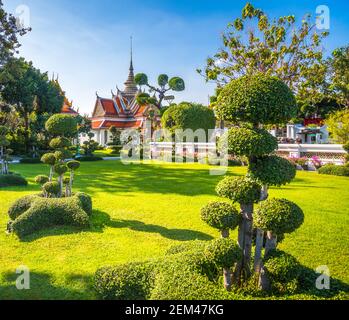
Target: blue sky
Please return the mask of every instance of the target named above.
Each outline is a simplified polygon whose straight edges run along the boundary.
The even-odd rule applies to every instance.
[[[221,35],[228,23],[238,17],[246,1],[234,0],[207,1],[203,0],[152,0],[18,0],[4,0],[5,8],[13,13],[24,4],[29,10],[30,25],[34,30],[21,39],[22,45],[20,54],[44,71],[54,72],[59,74],[61,84],[67,95],[83,113],[91,113],[94,105],[96,90],[100,96],[110,97],[110,91],[118,85],[121,89],[127,77],[129,64],[129,39],[132,34],[134,41],[134,63],[136,71],[148,73],[150,81],[155,81],[159,73],[167,73],[171,76],[182,76],[188,85],[186,91],[177,95],[177,102],[183,100],[207,103],[209,95],[213,92],[214,86],[206,83],[202,77],[196,73],[195,69],[204,67],[206,58],[214,54],[221,45]],[[271,17],[277,17],[281,15],[294,14],[300,19],[307,13],[315,14],[317,5],[327,5],[331,11],[331,19],[330,36],[323,45],[328,55],[336,47],[348,44],[349,22],[348,16],[349,2],[344,0],[301,0],[289,1],[259,0],[251,2],[257,7],[261,8]]]

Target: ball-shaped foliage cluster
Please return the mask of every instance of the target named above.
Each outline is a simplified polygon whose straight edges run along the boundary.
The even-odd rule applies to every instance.
[[[45,125],[47,132],[54,136],[59,136],[72,137],[76,135],[77,133],[77,123],[76,119],[72,116],[63,114],[55,114],[48,119]]]
[[[72,158],[72,152],[67,149],[61,149],[57,151],[54,154],[55,158],[58,160],[63,160]]]
[[[227,230],[229,229],[234,230],[239,224],[241,220],[241,216],[234,206],[226,202],[212,202],[207,205],[201,209],[201,216],[202,220],[212,227],[221,230]]]
[[[206,248],[205,251],[205,255],[218,266],[224,268],[230,268],[242,258],[242,252],[238,245],[232,239],[226,238],[223,238],[212,241]]]
[[[298,279],[301,273],[301,266],[297,260],[292,256],[282,251],[278,250],[274,250],[269,252],[263,263],[268,279],[271,283],[272,289],[283,289],[283,291],[288,288],[291,283]],[[297,280],[295,283],[297,287]]]
[[[58,174],[58,175],[62,175],[66,173],[68,170],[67,166],[65,165],[67,164],[63,164],[59,163],[58,165],[57,163],[54,167],[54,172]]]
[[[229,154],[236,156],[245,156],[249,157],[254,156],[260,156],[267,155],[273,152],[278,148],[278,144],[277,139],[270,134],[267,130],[261,129],[257,129],[243,128],[233,127],[222,137],[221,144],[223,143],[227,145]]]
[[[68,139],[64,137],[59,137],[52,139],[49,144],[52,149],[57,149],[66,148],[71,146],[71,141]]]
[[[47,153],[42,156],[41,161],[45,164],[52,166],[56,163],[57,160],[54,154],[52,153]]]
[[[217,186],[216,189],[217,194],[221,197],[227,198],[235,202],[242,204],[247,204],[254,203],[259,201],[261,197],[261,191],[262,187],[257,181],[248,177],[241,177],[237,178],[231,177],[227,177],[220,181]]]
[[[259,180],[263,184],[273,186],[279,186],[284,185],[291,182],[295,178],[296,174],[296,167],[288,160],[274,155],[272,156],[266,156],[258,158],[254,163],[250,163],[249,170],[250,175],[254,178]]]
[[[143,73],[140,73],[135,76],[135,83],[140,86],[143,86],[148,84],[148,79],[147,75]]]
[[[215,129],[216,121],[214,113],[211,109],[199,104],[182,103],[178,105],[173,105],[168,108],[165,112],[162,117],[162,124],[163,128],[168,129],[171,133],[175,133],[176,130],[182,130],[191,129],[194,131],[201,129],[205,130],[206,132],[210,129]]]
[[[46,193],[51,196],[57,196],[60,192],[60,186],[58,182],[54,181],[52,182],[48,182],[43,185],[43,188]]]
[[[178,77],[174,77],[169,80],[169,87],[174,91],[180,92],[185,90],[185,83],[183,79]]]
[[[160,76],[159,74],[158,81],[159,86],[164,87],[168,84],[169,80],[169,79],[168,75],[164,74],[161,74]]]
[[[296,100],[294,95],[288,86],[278,78],[262,74],[250,76],[244,76],[232,81],[222,89],[219,95],[217,104],[215,109],[218,117],[223,120],[237,122],[244,122],[256,124],[282,124],[287,122],[296,115]]]
[[[45,175],[39,175],[35,177],[35,182],[40,185],[44,185],[45,183],[49,182],[49,177]]]
[[[73,170],[74,171],[80,168],[80,164],[81,165],[79,161],[73,160],[68,162],[66,163],[68,164],[66,164],[69,170]]]
[[[304,214],[301,208],[296,204],[288,200],[284,199],[277,199],[273,198],[265,201],[260,204],[255,213],[254,223],[257,228],[267,231],[270,231],[277,235],[280,234],[290,233],[296,230],[303,224],[304,220]]]

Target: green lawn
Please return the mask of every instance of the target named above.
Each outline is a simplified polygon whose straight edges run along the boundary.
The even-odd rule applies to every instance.
[[[193,164],[185,165],[148,163],[143,165],[132,165],[126,166],[117,161],[106,161],[95,163],[83,163],[76,180],[75,190],[84,191],[93,196],[94,206],[92,229],[82,231],[72,227],[58,227],[53,230],[46,230],[21,242],[13,235],[6,235],[7,209],[14,200],[27,194],[38,192],[39,188],[33,184],[33,178],[39,174],[45,173],[49,170],[41,165],[16,165],[11,168],[29,178],[31,184],[26,188],[12,188],[0,190],[0,271],[0,299],[94,299],[95,295],[91,286],[93,273],[101,266],[118,264],[129,261],[143,260],[163,255],[166,249],[177,243],[196,239],[209,240],[219,235],[200,220],[200,208],[209,201],[216,199],[214,188],[221,177],[209,175],[208,166]],[[315,268],[321,265],[326,265],[330,268],[331,276],[349,284],[349,179],[344,177],[321,176],[310,172],[299,172],[295,181],[287,187],[271,190],[271,196],[286,197],[300,205],[305,211],[305,224],[296,232],[287,236],[280,247],[297,258],[305,266]],[[31,269],[31,291],[17,291],[14,285],[16,277],[15,270],[19,265],[25,265]],[[240,175],[245,173],[245,168],[230,168],[229,175]]]

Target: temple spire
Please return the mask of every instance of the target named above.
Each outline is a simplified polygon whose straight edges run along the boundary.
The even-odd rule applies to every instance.
[[[129,100],[131,100],[135,97],[138,92],[138,89],[136,84],[135,81],[134,69],[133,64],[133,39],[131,36],[130,59],[130,64],[129,75],[127,80],[125,83],[125,89],[123,93],[125,97]]]

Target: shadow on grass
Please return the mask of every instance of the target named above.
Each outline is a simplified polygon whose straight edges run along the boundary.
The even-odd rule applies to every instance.
[[[15,271],[12,273],[4,273],[3,278],[9,285],[0,285],[0,300],[73,300],[92,299],[96,298],[94,293],[93,284],[93,280],[91,276],[72,274],[65,276],[65,280],[66,286],[59,286],[55,284],[55,280],[51,275],[44,273],[30,272],[30,290],[18,290],[16,286],[16,280],[22,274],[16,274]]]
[[[39,239],[47,237],[57,236],[80,233],[102,233],[106,227],[115,228],[126,228],[135,231],[147,233],[156,233],[167,239],[182,241],[201,240],[206,241],[214,239],[211,236],[202,232],[188,229],[170,229],[162,226],[150,224],[135,220],[114,220],[106,213],[95,209],[91,218],[90,228],[86,229],[69,226],[57,226],[47,229],[39,231],[34,234],[26,236],[20,239],[21,242],[32,242]]]

